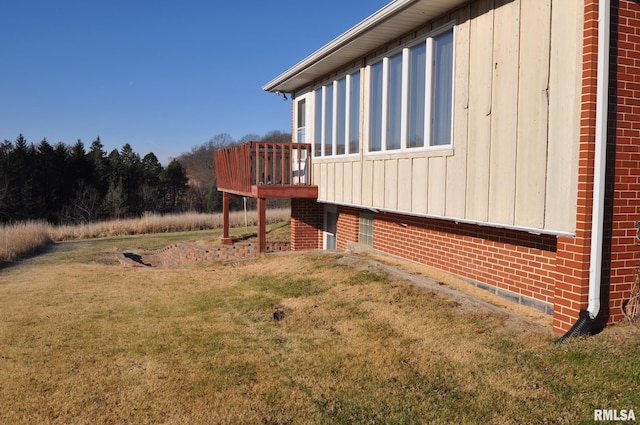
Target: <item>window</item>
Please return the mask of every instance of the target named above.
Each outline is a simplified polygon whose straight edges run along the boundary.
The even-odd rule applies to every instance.
[[[324,86],[323,90],[324,102],[324,115],[323,113],[324,127],[323,134],[324,148],[323,155],[328,156],[333,154],[333,133],[334,113],[333,115],[334,107],[334,92],[333,83],[328,85]]]
[[[371,75],[370,94],[369,134],[369,151],[380,151],[382,147],[383,103],[383,62],[379,62],[371,66],[370,71]]]
[[[337,81],[336,124],[336,155],[343,155],[346,151],[346,124],[347,116],[346,112],[347,88],[347,82],[346,77]]]
[[[298,101],[297,106],[297,139],[296,137],[297,142],[302,143],[306,143],[306,99],[301,99],[303,100]]]
[[[374,152],[451,145],[452,133],[453,76],[453,29],[441,33],[404,48],[401,52],[369,65],[370,80],[369,119],[369,152]]]
[[[434,57],[432,74],[433,76],[432,132],[431,139],[433,145],[446,145],[451,143],[452,107],[453,67],[453,31],[448,32],[434,38],[433,43]]]
[[[348,114],[347,124],[349,136],[349,153],[354,154],[359,152],[360,134],[360,83],[360,72],[350,75],[348,79],[349,89]]]
[[[370,246],[373,246],[373,214],[369,213],[361,213],[359,219],[359,243]]]
[[[424,146],[425,116],[426,105],[424,100],[426,91],[426,43],[422,43],[409,49],[409,61],[410,65],[409,78],[409,109],[408,113],[409,123],[408,147],[412,148]]]
[[[314,117],[315,129],[314,134],[315,142],[314,156],[329,156],[359,153],[360,133],[360,106],[361,102],[360,95],[360,70],[338,79],[315,90]]]
[[[314,121],[314,156],[320,156],[322,152],[322,119],[323,113],[322,109],[323,99],[322,92],[322,88],[315,90]]]
[[[399,54],[389,59],[388,72],[387,107],[387,120],[386,143],[386,150],[400,149],[401,145],[402,123],[402,83],[403,77],[402,73],[403,67],[403,55]]]

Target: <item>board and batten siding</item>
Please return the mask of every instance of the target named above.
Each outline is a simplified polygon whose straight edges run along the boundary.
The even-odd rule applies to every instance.
[[[369,155],[365,151],[353,156],[313,159],[313,182],[319,185],[319,201],[377,209],[565,233],[575,232],[580,102],[583,14],[582,0],[479,0],[447,17],[455,20],[455,56],[453,149],[442,151],[405,152]],[[368,78],[364,71],[362,81],[364,97]]]

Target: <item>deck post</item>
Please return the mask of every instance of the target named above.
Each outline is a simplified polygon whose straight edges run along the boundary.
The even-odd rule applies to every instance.
[[[259,252],[263,254],[266,250],[266,198],[258,198],[258,204],[257,202],[258,210],[258,242]]]
[[[229,219],[229,214],[230,200],[232,195],[227,192],[223,192],[223,232],[222,243],[229,245],[233,243],[233,241],[229,235],[229,226],[230,228]]]

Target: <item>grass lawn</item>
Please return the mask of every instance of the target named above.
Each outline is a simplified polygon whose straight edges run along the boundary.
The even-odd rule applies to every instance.
[[[176,269],[126,268],[116,263],[114,249],[154,249],[175,241],[213,241],[212,231],[59,242],[44,253],[0,269],[0,424],[308,424],[323,423],[592,424],[595,409],[633,409],[640,421],[640,327],[621,324],[591,338],[580,338],[559,346],[549,328],[486,309],[470,301],[416,287],[360,257],[317,253],[268,255],[253,261]],[[273,311],[283,311],[284,319],[275,322]]]

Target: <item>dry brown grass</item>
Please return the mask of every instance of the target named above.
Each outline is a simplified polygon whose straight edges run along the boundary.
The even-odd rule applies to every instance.
[[[30,222],[8,225],[0,225],[0,263],[6,261],[12,261],[20,256],[34,252],[51,241],[51,236],[50,234],[51,226],[43,222],[31,221]]]
[[[487,311],[470,302],[419,289],[372,266],[362,258],[315,253],[265,256],[252,262],[173,269],[122,268],[113,259],[114,246],[148,248],[159,243],[156,236],[71,242],[55,244],[51,251],[0,272],[0,423],[25,424],[153,423],[202,424],[425,423],[493,424],[588,423],[595,408],[640,408],[637,363],[640,358],[639,332],[634,328],[615,328],[591,339],[579,339],[562,346],[555,345],[549,329]],[[273,321],[273,311],[282,308],[285,320]]]
[[[157,233],[166,233],[218,229],[222,227],[222,214],[185,213],[181,214],[166,215],[148,214],[138,219],[127,219],[77,225],[71,225],[53,226],[43,222],[30,222],[11,225],[0,225],[0,262],[12,261],[20,257],[33,252],[41,248],[52,241],[61,241]],[[248,226],[252,227],[257,225],[257,211],[249,211],[245,217],[244,212],[231,212],[230,217],[230,226],[236,228]],[[290,220],[290,209],[267,209],[267,224],[283,222]]]
[[[222,214],[183,213],[169,215],[147,214],[138,219],[127,219],[79,225],[63,226],[56,226],[51,229],[51,238],[58,241],[129,235],[192,231],[222,228]],[[290,209],[267,209],[267,223],[273,223],[290,220]],[[230,213],[230,227],[238,227],[245,226],[245,212],[235,211]],[[257,222],[257,211],[248,211],[246,218],[247,226],[255,226]]]

